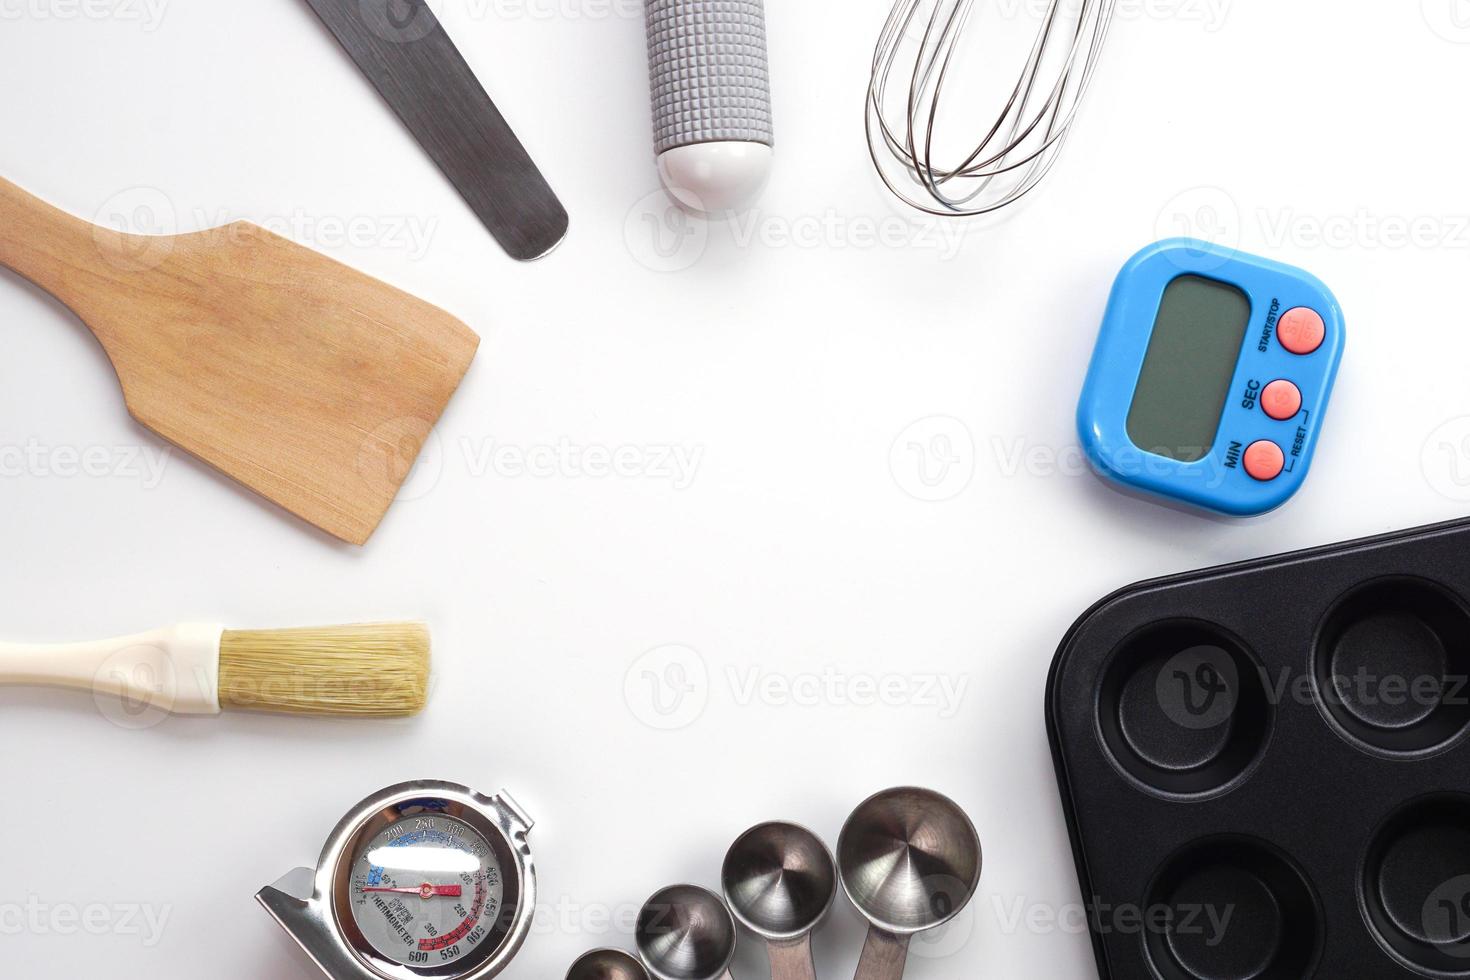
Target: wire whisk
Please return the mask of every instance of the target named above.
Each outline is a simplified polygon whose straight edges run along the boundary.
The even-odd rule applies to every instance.
[[[988,214],[1009,206],[1033,190],[1056,164],[1090,85],[1112,21],[1117,0],[1050,0],[1019,79],[1004,101],[1004,109],[972,149],[954,165],[936,163],[935,140],[946,88],[976,0],[896,0],[875,49],[867,98],[866,127],[870,155],[883,182],[895,196],[917,210],[939,216]],[[914,59],[911,72],[907,71],[910,54]]]

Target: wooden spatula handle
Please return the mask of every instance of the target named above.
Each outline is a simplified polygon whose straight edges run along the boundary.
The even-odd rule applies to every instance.
[[[20,274],[82,314],[86,299],[112,284],[129,268],[127,257],[136,237],[89,223],[61,211],[0,177],[0,264]]]

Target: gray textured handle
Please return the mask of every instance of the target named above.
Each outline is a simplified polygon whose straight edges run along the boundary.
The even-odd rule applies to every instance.
[[[716,141],[745,141],[774,145],[763,0],[647,0],[647,22],[656,152],[661,153],[679,146]]]

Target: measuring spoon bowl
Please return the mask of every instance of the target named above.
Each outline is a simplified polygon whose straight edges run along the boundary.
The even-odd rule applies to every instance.
[[[897,980],[902,976],[912,936],[948,923],[964,909],[977,890],[983,863],[981,842],[972,822],[951,799],[929,790],[907,787],[881,792],[859,806],[842,830],[836,852],[840,882],[851,903],[872,924],[855,980]]]
[[[648,973],[635,957],[621,950],[611,949],[600,949],[586,953],[574,963],[567,975],[566,980],[650,980]]]
[[[727,853],[722,872],[722,886],[731,911],[739,923],[767,942],[773,980],[816,980],[810,941],[811,933],[829,912],[837,892],[836,864],[824,843],[808,829],[789,823],[773,822],[757,826],[740,837]]]
[[[733,959],[737,941],[736,922],[722,899],[707,889],[692,885],[677,885],[659,891],[645,903],[639,914],[635,929],[635,939],[640,958],[653,980],[731,980],[729,966]]]

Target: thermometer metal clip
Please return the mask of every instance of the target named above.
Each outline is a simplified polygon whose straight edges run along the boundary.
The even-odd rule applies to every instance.
[[[325,845],[316,869],[298,868],[259,892],[255,898],[331,980],[486,980],[499,974],[518,952],[529,931],[535,904],[535,870],[527,838],[533,822],[505,792],[487,798],[460,784],[438,781],[413,781],[390,787],[361,802],[340,821]]]

